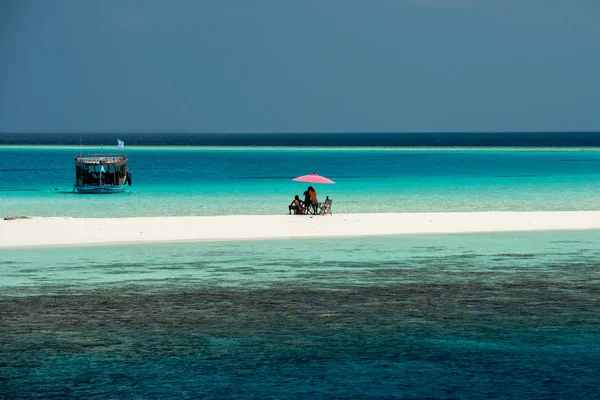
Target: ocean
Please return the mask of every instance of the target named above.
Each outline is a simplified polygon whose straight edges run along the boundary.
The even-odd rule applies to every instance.
[[[74,145],[80,138],[72,135],[56,136],[24,136],[18,144],[9,137],[0,137],[0,209],[4,215],[103,217],[253,214],[284,214],[296,194],[302,195],[308,185],[291,181],[294,177],[314,173],[334,179],[336,185],[315,185],[321,201],[328,196],[333,200],[333,211],[339,213],[382,212],[568,210],[598,210],[600,203],[600,134],[569,134],[551,136],[551,143],[562,143],[575,135],[574,143],[585,142],[599,147],[552,147],[523,133],[523,143],[503,140],[501,135],[486,134],[490,143],[504,145],[492,148],[476,146],[459,136],[454,147],[417,147],[426,139],[414,140],[409,147],[381,146],[380,143],[404,143],[390,134],[368,135],[361,142],[356,135],[333,135],[335,147],[289,146],[292,135],[250,135],[224,136],[219,143],[213,135],[199,135],[194,142],[189,136],[159,135],[155,142],[171,145],[135,145],[148,139],[113,134],[96,138],[94,145]],[[116,197],[73,194],[74,171],[73,157],[81,152],[117,152],[117,136],[124,141],[133,183],[126,193]],[[192,146],[188,144],[211,142],[216,146]],[[531,142],[547,145],[543,147],[525,146]],[[314,138],[310,143],[319,144],[327,141]],[[264,146],[270,136],[274,146]],[[247,146],[255,141],[261,146]],[[38,140],[36,147],[30,142]]]
[[[600,398],[600,318],[597,311],[600,298],[600,231],[399,236],[360,238],[213,242],[0,250],[0,398],[182,399],[189,398]],[[119,217],[169,215],[284,214],[294,194],[301,194],[306,186],[292,181],[293,177],[315,172],[337,181],[335,185],[317,185],[318,195],[333,198],[333,213],[443,211],[597,210],[600,203],[600,145],[590,133],[588,143],[570,147],[527,142],[487,147],[456,142],[439,147],[418,143],[385,145],[369,139],[338,135],[334,145],[265,143],[262,136],[243,138],[260,144],[235,143],[191,144],[187,135],[170,135],[161,142],[140,143],[122,134],[134,184],[123,194],[94,196],[70,193],[74,176],[73,157],[81,151],[72,134],[16,143],[0,136],[0,209],[4,215]],[[84,151],[117,151],[107,135],[102,146],[83,145]],[[568,141],[569,134],[552,136],[554,141]]]

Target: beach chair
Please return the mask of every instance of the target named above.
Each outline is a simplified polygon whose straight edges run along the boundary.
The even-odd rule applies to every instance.
[[[315,206],[314,204],[308,205],[305,203],[303,203],[303,213],[312,215],[316,214],[315,210]]]
[[[303,213],[309,215],[318,215],[320,210],[320,204],[322,203],[312,203],[308,206],[304,201],[302,204],[303,209]]]
[[[327,197],[325,201],[325,202],[319,204],[319,214],[324,215],[328,214],[331,215],[332,215],[331,208],[332,204],[332,200]]]

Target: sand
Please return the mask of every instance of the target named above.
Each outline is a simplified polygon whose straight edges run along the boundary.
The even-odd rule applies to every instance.
[[[68,246],[165,242],[206,241],[262,239],[377,236],[382,235],[471,233],[478,232],[503,232],[561,230],[600,230],[600,211],[562,211],[558,212],[484,212],[462,213],[396,213],[340,214],[328,216],[264,215],[108,218],[38,217],[23,219],[0,221],[0,248],[36,247],[41,246]]]

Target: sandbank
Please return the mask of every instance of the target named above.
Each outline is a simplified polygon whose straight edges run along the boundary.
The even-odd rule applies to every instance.
[[[0,248],[11,248],[53,246],[60,247],[90,245],[168,242],[244,240],[300,238],[349,237],[416,234],[455,234],[459,233],[566,230],[600,230],[600,211],[558,211],[554,212],[472,212],[450,213],[394,213],[336,214],[331,216],[261,215],[159,217],[113,218],[37,217],[26,219],[0,221]]]

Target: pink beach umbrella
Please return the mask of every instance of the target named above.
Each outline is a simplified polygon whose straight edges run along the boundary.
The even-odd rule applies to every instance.
[[[306,175],[298,177],[293,179],[293,181],[311,183],[330,184],[334,184],[335,182],[325,177],[313,173],[313,174]]]

